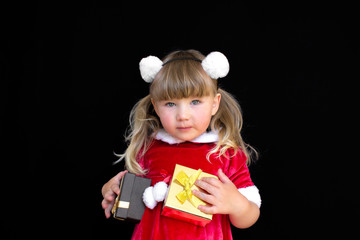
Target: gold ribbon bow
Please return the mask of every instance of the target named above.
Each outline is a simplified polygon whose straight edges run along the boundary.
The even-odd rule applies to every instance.
[[[196,208],[200,205],[205,205],[207,204],[192,194],[191,188],[194,184],[196,180],[200,175],[202,172],[201,168],[195,173],[193,174],[189,177],[182,171],[179,172],[175,178],[184,188],[184,190],[176,195],[176,197],[181,203],[182,204],[188,199],[191,204]]]

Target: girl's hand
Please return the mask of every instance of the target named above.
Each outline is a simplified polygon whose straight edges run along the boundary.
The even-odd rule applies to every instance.
[[[204,193],[197,190],[193,190],[193,194],[202,200],[210,204],[205,206],[201,205],[197,208],[201,211],[208,214],[228,214],[231,222],[235,227],[240,228],[247,228],[253,225],[257,220],[260,214],[260,211],[256,204],[249,201],[240,193],[236,187],[228,177],[219,168],[218,175],[219,179],[213,178],[203,178],[195,182],[196,185],[206,191],[208,193]]]
[[[193,190],[193,194],[202,200],[208,203],[210,205],[201,205],[197,208],[203,212],[209,214],[231,214],[243,206],[246,206],[247,201],[238,190],[229,178],[225,175],[220,168],[218,171],[218,179],[209,177],[205,177],[197,180],[195,183],[198,187],[206,191],[206,193],[197,190]]]
[[[111,210],[114,204],[116,196],[120,194],[120,190],[119,187],[120,181],[127,171],[122,171],[115,176],[111,179],[105,184],[103,186],[101,191],[102,191],[103,200],[101,204],[104,210],[106,218],[109,218],[111,215]]]

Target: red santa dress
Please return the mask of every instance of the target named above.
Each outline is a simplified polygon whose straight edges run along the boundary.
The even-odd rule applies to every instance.
[[[258,190],[254,185],[250,177],[250,173],[246,164],[246,155],[239,149],[234,157],[227,157],[216,158],[214,153],[210,158],[210,162],[206,159],[206,155],[214,146],[218,138],[217,134],[212,132],[204,134],[190,142],[182,142],[177,139],[175,139],[163,130],[158,132],[151,146],[142,159],[139,159],[139,163],[144,169],[148,169],[148,173],[145,177],[152,179],[152,185],[164,180],[164,172],[172,174],[176,164],[178,164],[195,169],[201,169],[206,172],[217,176],[217,172],[220,167],[223,171],[236,186],[242,194],[250,200],[254,202],[260,207],[261,201]],[[213,215],[212,221],[203,227],[161,215],[163,201],[161,202],[152,210],[147,207],[141,221],[135,227],[133,234],[132,239],[154,239],[158,240],[167,239],[180,239],[184,240],[189,239],[212,239],[216,240],[223,239],[232,239],[230,223],[228,215],[217,214]],[[234,152],[229,150],[226,155],[232,156]]]

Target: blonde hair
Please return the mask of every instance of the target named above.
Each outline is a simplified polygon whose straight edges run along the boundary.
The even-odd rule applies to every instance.
[[[163,59],[164,65],[151,84],[150,89],[150,94],[136,103],[130,114],[130,123],[126,140],[129,144],[124,154],[118,155],[120,157],[119,161],[125,158],[125,165],[128,170],[133,173],[142,175],[146,174],[147,170],[142,168],[137,161],[144,155],[150,146],[154,135],[161,127],[161,123],[152,106],[151,99],[157,101],[193,97],[214,96],[218,93],[222,94],[219,108],[217,112],[212,118],[210,123],[209,130],[215,131],[219,131],[219,139],[216,145],[207,155],[208,160],[210,155],[219,152],[219,156],[230,157],[225,155],[228,149],[234,149],[234,156],[240,147],[247,157],[247,164],[250,164],[252,158],[251,153],[257,154],[255,150],[244,142],[240,133],[243,122],[241,110],[240,106],[234,97],[229,93],[222,89],[218,88],[217,79],[211,79],[203,69],[200,62],[189,59],[179,59],[175,61],[169,61],[175,58],[195,58],[202,60],[206,57],[196,50],[189,50],[185,51],[176,51],[169,54]]]

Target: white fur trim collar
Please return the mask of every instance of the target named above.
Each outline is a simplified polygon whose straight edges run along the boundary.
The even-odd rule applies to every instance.
[[[218,132],[210,131],[212,132],[206,132],[201,135],[198,137],[190,141],[190,142],[197,143],[210,143],[217,142],[218,140]],[[160,140],[167,143],[172,144],[176,144],[184,142],[185,141],[176,138],[172,136],[163,129],[160,129],[155,136],[155,139]]]

